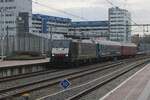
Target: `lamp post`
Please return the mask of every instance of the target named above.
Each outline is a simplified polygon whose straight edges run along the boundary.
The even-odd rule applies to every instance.
[[[3,33],[1,33],[1,56],[1,60],[3,60],[2,55],[3,57],[3,39],[2,41],[3,34],[2,36]],[[1,24],[0,22],[1,26],[1,32],[2,32],[2,21],[3,23],[2,18],[3,12],[2,14],[2,9],[0,9],[1,19]]]
[[[45,19],[41,18],[42,22],[42,26],[41,37],[41,50],[42,56],[44,54],[44,50],[43,43],[43,39],[42,34],[44,34],[44,26],[43,22],[44,24],[44,20]]]
[[[52,25],[50,25],[50,33],[49,37],[50,35],[49,40],[50,46],[48,46],[50,51],[49,55],[50,54],[51,57],[52,47]]]
[[[6,45],[6,56],[8,56],[9,52],[9,34],[8,30],[9,28],[7,24],[6,30],[6,34],[7,32],[6,37],[6,42],[7,40]]]

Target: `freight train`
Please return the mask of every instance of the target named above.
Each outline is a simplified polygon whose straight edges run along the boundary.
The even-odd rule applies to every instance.
[[[131,57],[136,55],[137,50],[137,46],[135,44],[131,43],[123,43],[110,41],[104,40],[98,40],[100,41],[92,40],[53,40],[52,50],[51,55],[51,62],[54,63],[73,63],[71,64],[83,63],[99,61],[103,61],[105,59],[116,59],[126,57]]]

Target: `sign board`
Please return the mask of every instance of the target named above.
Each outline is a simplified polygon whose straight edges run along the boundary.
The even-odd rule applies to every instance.
[[[71,84],[68,80],[64,80],[60,82],[61,87],[63,87],[65,89],[69,88]]]

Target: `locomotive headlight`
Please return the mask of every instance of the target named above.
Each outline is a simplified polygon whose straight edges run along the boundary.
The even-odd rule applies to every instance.
[[[55,56],[53,53],[52,56]]]
[[[68,54],[65,55],[68,57]]]

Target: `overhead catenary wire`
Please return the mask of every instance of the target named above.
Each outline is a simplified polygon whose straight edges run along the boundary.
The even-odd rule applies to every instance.
[[[117,6],[115,5],[114,4],[114,3],[108,0],[105,0],[106,2],[115,7]]]
[[[109,0],[105,0],[105,1],[114,7],[117,7],[113,2]],[[134,24],[138,26],[139,25],[128,16],[126,15],[124,16],[128,17],[128,19],[134,23]]]
[[[144,29],[145,26],[147,26],[147,30],[148,30],[148,26],[150,26],[149,24],[138,24],[133,20],[131,19],[133,18],[129,17],[126,13],[125,16],[134,24],[129,25],[132,26],[136,26],[141,28],[142,25]],[[113,2],[109,0],[105,0],[107,3],[114,7],[117,7]],[[127,0],[124,1],[126,2]]]
[[[33,3],[46,8],[57,11],[58,12],[62,13],[66,15],[73,16],[71,17],[77,18],[83,20],[87,20],[89,19],[82,17],[84,16],[79,16],[65,11],[58,9],[55,8],[44,4],[37,2],[39,1],[34,1],[32,0]],[[109,0],[105,0],[105,1],[114,7],[117,7],[113,2]],[[127,15],[125,16],[129,18],[129,20],[130,20],[136,25],[138,26],[139,25],[128,16]]]
[[[57,9],[53,7],[37,2],[39,1],[34,1],[32,0],[33,3],[40,6],[53,10],[64,14],[67,15],[71,16],[75,18],[77,18],[83,20],[88,20],[86,18],[73,14],[59,9]]]

